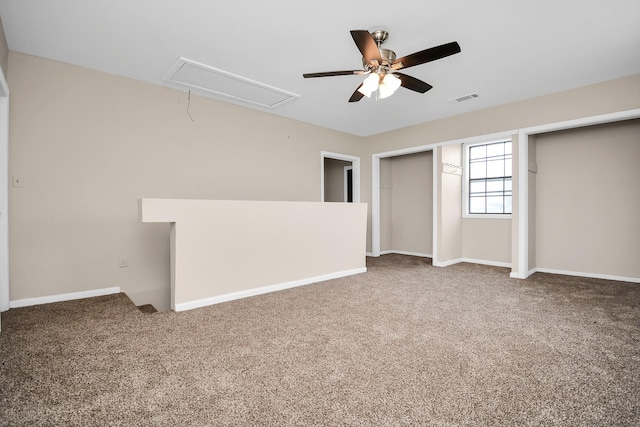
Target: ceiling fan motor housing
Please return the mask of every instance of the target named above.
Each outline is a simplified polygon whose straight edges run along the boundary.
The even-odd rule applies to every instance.
[[[380,54],[382,59],[382,63],[378,64],[377,61],[368,62],[364,57],[362,59],[365,70],[368,71],[377,72],[379,69],[379,72],[385,72],[389,70],[393,62],[396,58],[396,55],[394,51],[387,49],[379,48]]]
[[[390,68],[392,63],[396,58],[395,52],[391,50],[381,48],[381,45],[386,42],[389,36],[389,32],[387,28],[383,26],[378,26],[370,29],[369,31],[379,50],[382,62],[378,64],[377,60],[368,62],[363,56],[363,66],[365,71],[376,72],[382,75],[387,73]]]

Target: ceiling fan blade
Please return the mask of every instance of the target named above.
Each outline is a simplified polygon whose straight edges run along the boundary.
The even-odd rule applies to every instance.
[[[362,84],[361,84],[352,95],[350,99],[349,98],[349,102],[357,102],[361,100],[364,96],[359,90],[362,86]]]
[[[364,58],[367,63],[372,62],[370,61],[375,60],[379,63],[382,63],[382,58],[380,52],[376,43],[369,31],[365,30],[351,30],[350,32],[355,43],[358,48],[362,54]]]
[[[436,60],[461,52],[460,45],[456,42],[449,43],[423,50],[400,58],[393,61],[391,68],[396,70],[410,67],[422,64]]]
[[[401,86],[406,88],[420,93],[424,93],[433,88],[431,85],[423,81],[411,76],[404,74],[396,72],[397,73],[392,74],[396,76],[401,80]]]
[[[328,77],[332,76],[351,75],[361,75],[365,73],[363,70],[346,70],[344,71],[335,71],[325,72],[311,73],[307,73],[303,74],[304,79],[305,78]]]

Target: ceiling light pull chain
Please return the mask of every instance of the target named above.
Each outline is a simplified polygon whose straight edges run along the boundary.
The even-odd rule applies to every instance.
[[[189,89],[188,94],[188,99],[187,110],[187,114],[193,123],[195,121],[191,115],[189,110],[190,108],[191,93]]]

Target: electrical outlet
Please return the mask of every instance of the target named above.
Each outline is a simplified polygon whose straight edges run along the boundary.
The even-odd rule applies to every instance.
[[[128,267],[128,258],[126,257],[124,257],[119,259],[119,267],[122,268]]]

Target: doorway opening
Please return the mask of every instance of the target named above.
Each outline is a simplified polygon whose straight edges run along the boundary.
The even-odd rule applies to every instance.
[[[427,256],[435,259],[436,253],[437,225],[437,200],[435,200],[436,186],[437,157],[433,146],[421,146],[394,151],[374,154],[372,160],[372,213],[371,256],[377,257],[384,253],[404,253],[410,255]],[[390,178],[388,175],[389,163],[397,159],[409,159],[414,155],[423,155],[428,154],[421,163],[425,165],[424,161],[428,162],[427,166],[432,170],[422,169],[422,171],[431,175],[431,179],[423,179],[424,185],[417,187],[431,202],[431,206],[426,208],[431,210],[430,215],[422,215],[418,220],[424,223],[420,225],[431,228],[431,236],[426,235],[425,240],[430,238],[431,242],[421,242],[420,245],[426,244],[428,249],[412,250],[383,250],[383,244],[390,239],[388,235],[383,237],[383,229],[390,230],[390,224],[381,224],[384,217],[389,218],[388,211],[385,216],[382,211],[390,207],[389,201],[384,202],[385,192],[389,186],[387,182]],[[411,175],[405,178],[411,180]]]
[[[353,166],[345,166],[344,169],[344,202],[353,203]]]
[[[335,153],[325,152],[321,152],[321,202],[345,202],[360,203],[360,158],[358,157]]]
[[[428,151],[380,158],[379,217],[380,254],[395,253],[429,258],[433,258],[433,151]]]

